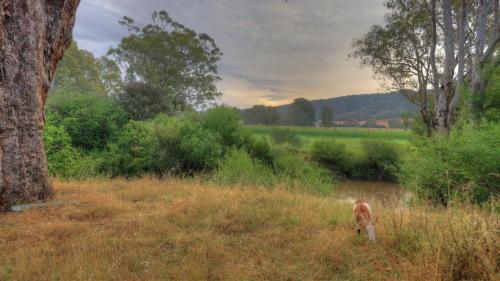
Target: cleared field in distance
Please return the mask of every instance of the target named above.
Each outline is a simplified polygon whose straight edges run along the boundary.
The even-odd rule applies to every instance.
[[[409,130],[397,129],[375,128],[359,128],[339,127],[329,128],[307,127],[285,126],[278,126],[250,125],[246,126],[254,135],[265,138],[270,138],[272,130],[276,128],[287,128],[300,137],[303,142],[303,148],[308,148],[310,144],[316,140],[323,138],[333,138],[340,143],[345,143],[348,150],[355,152],[361,147],[361,142],[364,140],[383,140],[396,143],[402,146],[406,146],[411,138],[413,137],[413,133]]]

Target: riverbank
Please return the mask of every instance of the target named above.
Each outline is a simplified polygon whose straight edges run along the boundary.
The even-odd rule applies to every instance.
[[[498,280],[498,217],[471,206],[456,206],[446,210],[417,207],[396,210],[375,201],[373,207],[376,218],[377,244],[371,244],[363,237],[356,236],[351,216],[351,204],[339,201],[334,197],[320,197],[277,190],[202,185],[197,182],[176,180],[160,181],[146,178],[129,181],[121,179],[96,181],[55,181],[56,199],[71,204],[17,213],[0,215],[0,280],[454,280],[465,278],[480,280]]]

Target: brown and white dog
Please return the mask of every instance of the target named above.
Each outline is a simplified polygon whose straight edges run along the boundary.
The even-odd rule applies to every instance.
[[[374,225],[373,217],[371,208],[369,204],[365,201],[360,199],[355,202],[353,209],[353,214],[355,219],[356,225],[356,229],[359,236],[361,228],[366,230],[369,240],[374,242],[376,241]]]

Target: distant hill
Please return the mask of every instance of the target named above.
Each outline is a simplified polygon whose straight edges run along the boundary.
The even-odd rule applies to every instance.
[[[404,112],[414,112],[418,109],[416,106],[408,102],[406,98],[401,94],[396,92],[397,93],[377,94],[367,94],[353,95],[317,100],[311,100],[316,112],[316,119],[320,119],[321,107],[326,106],[332,107],[334,111],[334,120],[351,120],[359,121],[373,119],[377,120],[382,119],[399,119]],[[288,104],[276,107],[282,116],[286,116],[288,108]]]

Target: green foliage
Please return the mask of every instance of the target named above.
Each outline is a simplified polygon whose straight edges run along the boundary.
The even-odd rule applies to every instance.
[[[144,122],[131,121],[127,124],[126,124],[120,132],[108,146],[108,150],[106,154],[106,159],[104,168],[111,176],[117,176],[121,175],[126,176],[134,176],[151,172],[154,164],[153,160],[154,158],[155,143],[154,132],[152,124]]]
[[[150,119],[161,113],[168,114],[173,112],[173,106],[172,102],[166,94],[160,89],[142,82],[128,82],[121,93],[118,94],[118,102],[126,111],[130,119],[137,120],[143,120]]]
[[[321,109],[321,126],[324,127],[331,127],[333,126],[333,122],[334,114],[333,109],[329,106],[323,106]]]
[[[271,128],[270,133],[271,138],[275,144],[289,144],[293,146],[300,146],[301,142],[300,138],[293,130],[289,128],[284,128],[275,127]]]
[[[272,187],[276,184],[277,179],[270,168],[259,161],[251,157],[246,151],[233,149],[229,151],[219,165],[212,177],[212,181],[218,184],[223,185],[252,186]]]
[[[98,62],[90,52],[78,48],[76,42],[72,42],[71,46],[66,51],[64,56],[58,66],[54,79],[52,90],[53,93],[76,93],[85,94],[89,93],[96,94],[105,95],[105,88],[100,78],[100,70]]]
[[[225,185],[253,186],[269,187],[268,188],[280,186],[290,191],[310,193],[320,195],[328,195],[333,189],[333,177],[329,172],[308,162],[299,156],[296,156],[287,149],[274,150],[275,158],[274,165],[270,167],[264,164],[260,160],[252,158],[245,150],[231,150],[220,163],[218,168],[212,177],[212,181],[218,184]]]
[[[71,169],[75,166],[76,162],[77,151],[71,146],[71,139],[62,126],[57,126],[50,124],[46,124],[44,132],[44,141],[46,157],[47,157],[49,174],[52,176],[68,177],[71,173]]]
[[[44,141],[46,157],[47,158],[49,175],[64,178],[87,178],[99,176],[99,159],[103,156],[83,153],[71,146],[71,138],[62,126],[56,126],[51,124],[49,118],[49,123],[45,126],[44,135]]]
[[[100,71],[100,77],[108,96],[117,96],[121,91],[123,87],[123,81],[121,77],[121,71],[118,65],[112,60],[104,56],[98,59],[98,64]]]
[[[161,119],[156,125],[157,143],[155,149],[155,154],[158,158],[155,167],[157,173],[162,174],[169,173],[192,174],[195,172],[201,172],[213,170],[216,166],[223,153],[223,148],[220,142],[220,137],[214,132],[202,127],[200,123],[196,122],[192,119],[187,118],[177,122],[165,122]]]
[[[242,111],[242,118],[245,124],[277,125],[280,123],[280,115],[276,107],[271,106],[259,105],[254,105],[252,108],[246,109]]]
[[[88,94],[87,95],[66,93],[64,94],[58,94],[51,96],[48,102],[46,110],[54,125],[63,127],[71,138],[71,142],[73,146],[86,150],[99,149],[104,149],[107,144],[118,131],[127,121],[127,117],[126,113],[112,98]]]
[[[321,139],[314,142],[311,148],[310,152],[311,156],[314,161],[327,167],[332,170],[342,174],[346,175],[350,174],[351,164],[351,159],[353,155],[347,152],[345,148],[345,144],[341,144],[337,142],[333,139]]]
[[[56,72],[51,90],[52,94],[78,93],[82,94],[107,95],[114,95],[118,93],[122,86],[121,72],[117,64],[113,61],[105,57],[97,59],[90,52],[78,48],[76,42],[72,42],[71,46],[66,50],[63,58],[59,64]]]
[[[369,180],[396,181],[399,170],[400,162],[400,156],[397,147],[393,144],[385,141],[369,140],[362,141],[362,150],[360,154],[355,155],[346,151],[345,144],[338,143],[333,139],[321,139],[314,142],[310,151],[311,156],[314,161],[335,172],[350,178],[355,178]]]
[[[382,180],[394,181],[399,173],[400,167],[400,155],[397,148],[394,144],[384,141],[378,141],[368,140],[361,143],[366,157],[364,160],[363,167],[363,172],[367,178]]]
[[[202,127],[209,130],[220,136],[223,145],[228,148],[235,147],[240,148],[249,143],[251,137],[250,133],[241,126],[239,112],[235,109],[224,106],[219,106],[207,111],[201,118]]]
[[[274,161],[274,157],[273,152],[270,145],[267,140],[261,139],[259,140],[254,140],[246,146],[247,150],[254,159],[257,159],[263,163],[268,165],[272,165]]]
[[[423,198],[437,203],[446,204],[454,198],[465,198],[478,203],[486,201],[493,194],[500,194],[500,157],[500,146],[497,142],[500,138],[500,123],[485,123],[478,127],[468,124],[463,125],[463,127],[454,129],[449,136],[436,136],[430,139],[423,139],[416,143],[416,151],[403,163],[401,180],[404,185],[410,187]]]
[[[123,37],[118,47],[109,49],[108,53],[117,63],[126,67],[126,81],[142,81],[159,89],[165,94],[172,103],[174,110],[183,110],[187,107],[200,105],[212,101],[220,95],[215,84],[220,79],[217,73],[217,64],[222,54],[211,37],[205,34],[197,34],[192,30],[176,22],[165,11],[153,12],[151,23],[141,28],[136,26],[133,19],[125,17],[119,22],[126,27],[130,33],[128,37]]]
[[[310,101],[304,98],[298,98],[293,101],[293,103],[288,106],[288,124],[296,126],[314,126],[316,120],[314,107]]]
[[[307,162],[306,160],[295,153],[285,148],[281,148],[274,153],[276,153],[274,167],[275,173],[279,176],[279,180],[289,191],[298,191],[321,195],[328,195],[333,189],[333,182],[334,178],[333,175],[326,170],[312,163]]]
[[[484,70],[485,76],[485,83],[486,85],[483,94],[478,98],[482,98],[482,107],[484,111],[483,116],[486,120],[496,122],[500,122],[500,59],[497,58],[496,63],[490,63],[486,65]]]

